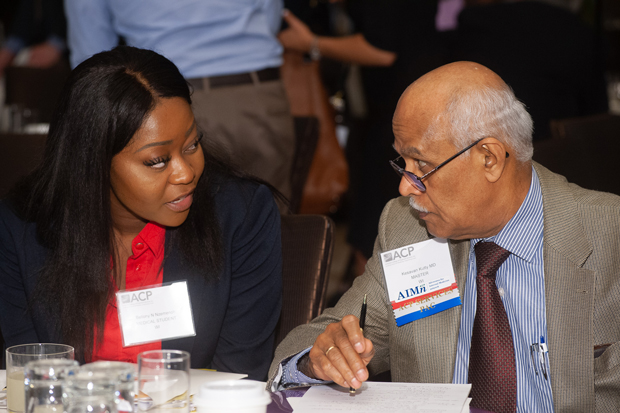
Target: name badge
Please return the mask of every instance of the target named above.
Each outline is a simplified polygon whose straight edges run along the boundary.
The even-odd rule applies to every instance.
[[[195,336],[195,328],[186,280],[161,286],[141,289],[120,291],[116,293],[117,306],[124,347],[140,344],[191,336]]]
[[[409,245],[385,252],[380,254],[389,297],[398,327],[415,320],[429,316],[461,304],[459,293],[451,260],[447,239],[431,239],[418,243]]]

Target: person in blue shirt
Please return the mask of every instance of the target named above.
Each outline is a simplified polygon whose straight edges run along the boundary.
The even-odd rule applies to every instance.
[[[94,54],[117,46],[121,37],[127,45],[156,51],[173,61],[193,88],[193,109],[198,123],[206,132],[206,139],[220,142],[233,156],[237,164],[249,172],[269,182],[287,197],[291,195],[290,181],[295,145],[294,127],[286,94],[279,76],[279,68],[282,63],[282,47],[276,37],[281,25],[282,0],[249,1],[245,0],[184,0],[172,1],[112,0],[66,0],[65,5],[68,23],[68,42],[72,67]]]

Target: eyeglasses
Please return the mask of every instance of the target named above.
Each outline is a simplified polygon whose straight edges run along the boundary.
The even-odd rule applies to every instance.
[[[426,188],[422,180],[423,180],[454,159],[479,143],[479,142],[485,138],[477,140],[436,167],[421,177],[419,177],[413,173],[405,170],[395,163],[398,160],[403,157],[400,156],[393,160],[389,161],[391,166],[399,176],[404,177],[409,183],[420,191],[425,193]],[[508,153],[505,154],[508,156]]]

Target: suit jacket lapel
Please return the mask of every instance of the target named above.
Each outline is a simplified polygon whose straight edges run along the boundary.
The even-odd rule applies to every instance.
[[[204,284],[193,282],[190,287],[189,279],[192,275],[182,264],[179,254],[175,251],[171,250],[169,231],[166,231],[165,256],[163,271],[163,283],[168,283],[178,281],[187,280],[193,315],[194,323],[200,319],[200,301],[194,297],[200,296],[200,292],[196,290]],[[192,353],[195,336],[163,341],[162,348],[169,349],[183,350]],[[202,277],[193,277],[198,280]]]
[[[582,268],[592,252],[592,247],[585,235],[574,199],[563,177],[552,173],[538,164],[533,164],[539,176],[543,198],[544,224],[544,268],[547,324],[549,356],[554,403],[556,410],[593,411],[594,401],[589,391],[577,392],[569,390],[581,387],[593,386],[594,379],[593,366],[593,328],[592,321],[594,308],[594,271]]]

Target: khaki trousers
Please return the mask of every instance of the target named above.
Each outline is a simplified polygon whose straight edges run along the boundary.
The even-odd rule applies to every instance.
[[[295,149],[294,125],[283,84],[280,79],[250,84],[212,88],[205,82],[203,89],[196,89],[192,96],[194,114],[199,127],[205,131],[205,139],[218,143],[229,152],[232,160],[245,171],[270,183],[288,198],[291,194],[291,171]]]

